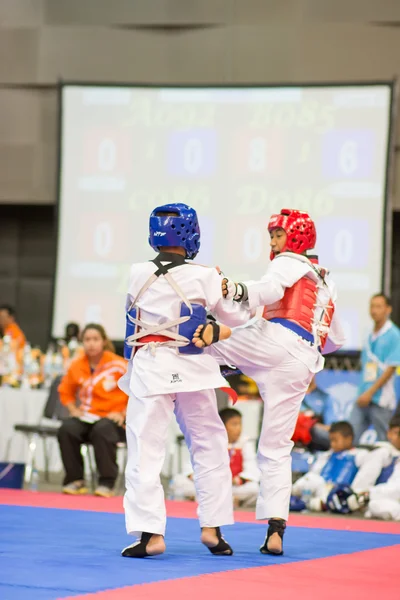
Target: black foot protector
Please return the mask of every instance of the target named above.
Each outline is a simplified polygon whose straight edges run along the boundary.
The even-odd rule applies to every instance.
[[[268,522],[269,526],[266,539],[265,540],[264,545],[260,548],[260,552],[264,554],[269,554],[277,556],[283,555],[283,550],[280,552],[269,551],[268,547],[268,543],[269,539],[274,533],[278,533],[278,534],[283,541],[283,537],[286,527],[286,521],[279,519],[270,519]]]
[[[143,532],[140,539],[133,544],[123,549],[121,553],[122,557],[143,558],[151,555],[147,554],[146,548],[148,543],[153,534],[151,533]]]
[[[218,540],[218,544],[216,546],[210,547],[207,546],[210,552],[215,555],[225,556],[229,556],[233,555],[233,551],[229,544],[225,540],[222,536],[219,526],[215,528],[215,529]]]

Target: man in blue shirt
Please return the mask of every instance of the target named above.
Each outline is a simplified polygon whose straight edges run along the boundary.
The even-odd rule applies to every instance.
[[[355,433],[355,441],[358,442],[361,435],[371,424],[375,428],[378,440],[385,440],[389,421],[396,407],[395,376],[396,369],[400,364],[400,330],[389,320],[392,310],[391,301],[383,294],[377,294],[372,297],[370,305],[370,314],[374,324],[373,332],[369,335],[361,355],[362,366],[361,381],[358,392],[359,394],[350,417]]]

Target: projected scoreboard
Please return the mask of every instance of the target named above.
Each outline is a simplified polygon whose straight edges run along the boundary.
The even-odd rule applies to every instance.
[[[153,254],[147,243],[149,213],[155,206],[171,202],[182,202],[193,206],[199,213],[202,239],[198,262],[220,266],[229,277],[241,280],[261,278],[269,260],[269,242],[266,228],[270,215],[285,207],[307,210],[316,222],[318,231],[317,250],[322,264],[330,269],[338,285],[340,297],[339,307],[347,331],[349,348],[359,347],[368,319],[368,296],[381,288],[383,257],[383,228],[390,103],[390,86],[381,86],[278,88],[125,88],[67,86],[63,88],[63,115],[61,149],[60,229],[53,333],[60,335],[67,320],[101,321],[113,339],[122,339],[124,331],[123,309],[130,263],[150,259]],[[77,233],[76,242],[72,242],[71,231]]]

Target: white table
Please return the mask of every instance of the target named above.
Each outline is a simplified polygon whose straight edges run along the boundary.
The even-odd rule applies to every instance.
[[[0,461],[27,463],[29,454],[28,439],[24,434],[14,431],[14,424],[27,424],[31,425],[38,424],[42,417],[48,394],[48,390],[29,390],[0,387]],[[63,470],[56,438],[47,439],[50,460],[49,471],[58,472]],[[36,466],[39,471],[44,471],[44,460],[43,451],[40,440],[36,456]]]

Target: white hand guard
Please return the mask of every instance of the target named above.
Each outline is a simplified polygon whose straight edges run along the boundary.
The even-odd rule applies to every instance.
[[[240,283],[236,283],[226,278],[224,280],[227,290],[227,294],[226,292],[225,298],[239,302],[247,300],[247,289],[245,285]]]

